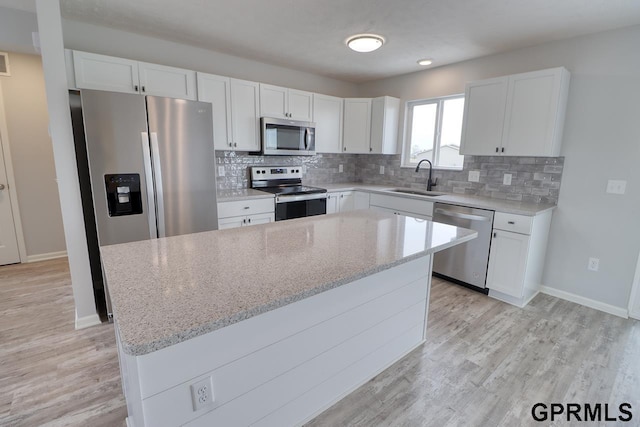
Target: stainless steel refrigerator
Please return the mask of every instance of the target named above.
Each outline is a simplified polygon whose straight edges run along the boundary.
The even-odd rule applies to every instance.
[[[83,199],[91,196],[98,244],[100,246],[213,230],[217,229],[217,213],[215,169],[211,104],[177,99],[87,90],[80,93],[81,103],[71,97],[73,118],[73,105],[81,104],[82,130],[76,125],[80,115],[75,111],[74,135],[77,151],[81,151],[78,141],[84,138],[91,194],[87,196],[88,189],[83,194]],[[107,294],[107,313],[111,312]],[[85,207],[85,219],[89,216]],[[79,159],[79,173],[82,166]]]

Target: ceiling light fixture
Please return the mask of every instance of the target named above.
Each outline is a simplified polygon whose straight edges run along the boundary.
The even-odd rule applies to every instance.
[[[417,61],[418,64],[424,66],[430,65],[434,62],[433,61],[432,59],[422,59]]]
[[[373,34],[359,34],[351,37],[347,39],[346,43],[349,48],[357,52],[365,53],[374,51],[381,47],[384,43],[385,39],[381,36]]]

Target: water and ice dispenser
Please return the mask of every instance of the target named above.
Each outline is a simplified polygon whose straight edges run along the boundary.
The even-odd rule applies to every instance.
[[[143,212],[142,207],[142,199],[140,189],[140,174],[105,174],[105,183],[109,215],[110,217],[119,216],[140,214]]]

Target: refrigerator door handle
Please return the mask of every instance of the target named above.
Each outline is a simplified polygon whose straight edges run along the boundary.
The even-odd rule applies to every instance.
[[[143,156],[148,207],[147,212],[150,238],[154,239],[157,238],[157,231],[154,193],[153,176],[151,161],[151,155],[149,145],[149,136],[147,132],[141,132],[141,141]]]
[[[153,173],[156,193],[157,221],[158,237],[166,237],[164,210],[164,203],[160,157],[158,142],[158,137],[156,132],[150,132],[151,142],[151,150],[154,174]]]

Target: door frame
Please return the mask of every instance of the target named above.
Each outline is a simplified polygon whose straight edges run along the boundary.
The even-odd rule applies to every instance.
[[[12,158],[11,155],[7,124],[5,112],[5,106],[2,86],[0,83],[0,148],[3,153],[7,178],[7,182],[9,193],[9,198],[11,202],[11,206],[18,247],[20,262],[23,263],[27,262],[27,257],[26,248],[18,201],[18,197],[16,189]]]
[[[640,320],[640,252],[638,258],[638,259],[630,296],[629,301],[628,312],[630,317]]]

